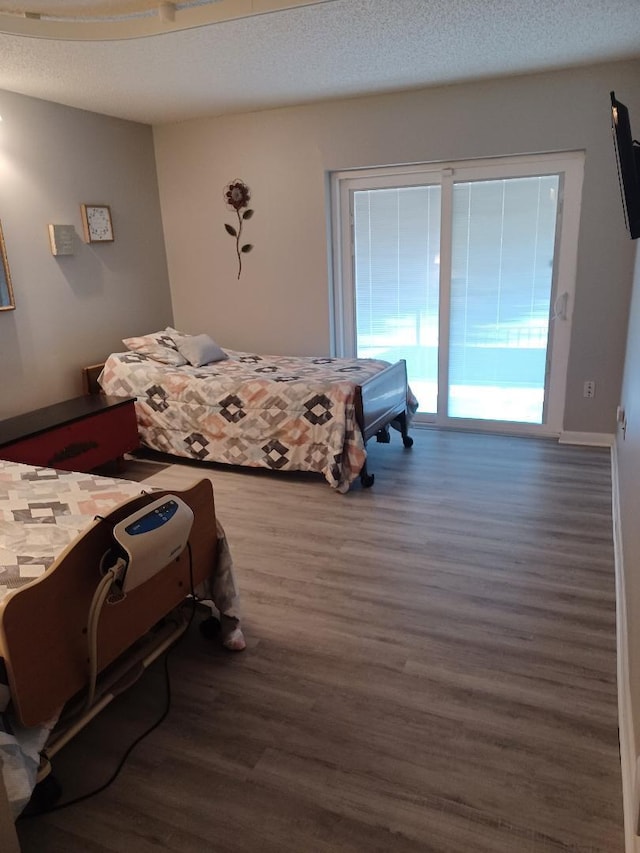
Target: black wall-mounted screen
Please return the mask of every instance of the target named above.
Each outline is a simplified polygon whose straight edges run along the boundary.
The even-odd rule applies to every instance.
[[[632,239],[640,238],[640,145],[637,141],[633,140],[630,123],[628,108],[615,98],[615,93],[611,92],[612,129],[616,155],[621,195],[627,229]]]

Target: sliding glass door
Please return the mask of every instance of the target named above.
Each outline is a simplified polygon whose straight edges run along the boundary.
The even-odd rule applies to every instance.
[[[411,385],[419,400],[422,419],[435,423],[496,429],[501,426],[525,432],[558,432],[561,427],[569,333],[569,306],[572,301],[582,167],[582,156],[572,155],[455,164],[436,170],[430,167],[340,174],[334,177],[337,257],[335,303],[336,352],[393,361],[405,357]]]
[[[448,397],[448,417],[542,424],[544,415],[557,217],[559,179],[557,175],[472,182],[453,182],[453,201]]]
[[[427,186],[355,191],[353,195],[356,347],[358,357],[384,358],[392,362],[405,357],[409,373],[420,383],[421,411],[436,413],[437,407],[439,308],[440,186]]]

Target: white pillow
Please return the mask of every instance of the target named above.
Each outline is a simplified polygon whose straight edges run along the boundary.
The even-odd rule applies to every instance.
[[[166,333],[175,340],[181,337],[188,337],[187,333],[182,332],[172,327],[168,326],[165,330]]]
[[[191,366],[198,367],[215,362],[227,359],[228,355],[211,337],[205,334],[193,335],[182,336],[176,339],[176,344],[180,353]]]
[[[128,350],[140,353],[162,363],[174,366],[182,366],[187,363],[186,358],[180,354],[175,341],[167,331],[151,333],[147,335],[123,339],[123,344]]]

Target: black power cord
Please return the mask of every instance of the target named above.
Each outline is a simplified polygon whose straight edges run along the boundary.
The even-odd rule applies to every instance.
[[[29,811],[29,807],[18,817],[16,821],[30,819],[61,810],[77,804],[95,796],[107,789],[117,778],[135,747],[161,725],[169,714],[171,706],[171,688],[169,668],[169,656],[177,647],[188,632],[195,615],[198,599],[195,593],[193,575],[193,562],[191,544],[187,540],[187,546],[189,558],[189,570],[192,607],[187,626],[182,634],[164,654],[165,696],[165,706],[162,713],[158,719],[129,745],[111,776],[101,785],[95,789],[62,803],[40,808],[36,805],[34,811]],[[59,796],[59,786],[55,786]]]

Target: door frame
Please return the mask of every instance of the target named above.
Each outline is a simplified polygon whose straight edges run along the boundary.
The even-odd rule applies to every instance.
[[[434,415],[422,414],[416,416],[415,422],[462,429],[532,435],[559,436],[563,429],[567,374],[576,278],[578,241],[585,151],[570,151],[539,154],[339,171],[330,175],[330,187],[332,252],[332,285],[330,289],[331,345],[333,354],[339,357],[355,357],[356,347],[353,217],[353,191],[441,184],[441,228],[438,369],[438,410]],[[542,424],[535,424],[482,419],[450,418],[446,410],[448,396],[449,316],[451,277],[451,227],[454,183],[538,176],[560,174],[545,384],[545,401]]]

